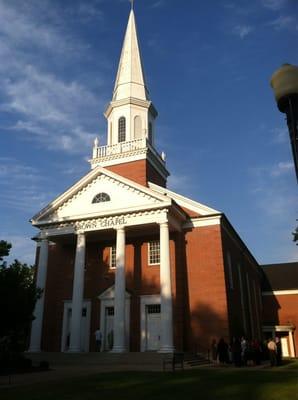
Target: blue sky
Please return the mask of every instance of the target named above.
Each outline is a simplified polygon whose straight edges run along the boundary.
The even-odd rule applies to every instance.
[[[170,173],[169,188],[224,212],[256,258],[261,263],[297,261],[297,247],[292,241],[291,233],[296,225],[298,197],[288,133],[283,115],[277,110],[269,83],[272,72],[285,62],[298,65],[297,41],[298,37],[298,2],[294,0],[209,0],[135,0],[135,10],[146,76],[152,100],[159,112],[156,135],[159,150],[166,152]],[[103,111],[111,96],[129,11],[129,0],[0,0],[0,230],[0,237],[13,243],[12,257],[33,264],[35,244],[30,240],[35,231],[28,221],[36,212],[88,172],[93,139],[97,135],[105,142],[106,126]]]

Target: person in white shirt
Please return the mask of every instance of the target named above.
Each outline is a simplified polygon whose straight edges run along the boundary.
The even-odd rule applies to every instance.
[[[100,330],[101,329],[97,329],[94,334],[95,334],[96,348],[97,351],[101,352],[102,338],[102,334]]]

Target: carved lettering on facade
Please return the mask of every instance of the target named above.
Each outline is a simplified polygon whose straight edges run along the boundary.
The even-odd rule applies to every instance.
[[[81,230],[79,229],[86,230],[90,230],[104,228],[112,228],[125,225],[127,223],[127,219],[123,216],[116,216],[118,217],[114,217],[102,218],[94,220],[80,221],[76,222],[76,229]]]

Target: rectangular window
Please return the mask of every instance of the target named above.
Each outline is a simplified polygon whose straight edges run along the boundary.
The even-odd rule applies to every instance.
[[[108,316],[114,316],[114,307],[106,307],[105,310],[105,315]]]
[[[152,241],[148,243],[148,249],[149,257],[148,263],[149,261],[149,265],[160,264],[160,242],[158,241]]]
[[[110,249],[110,256],[109,265],[111,269],[115,269],[116,267],[116,247],[114,244]]]
[[[161,312],[161,308],[160,304],[153,304],[145,306],[147,307],[147,313],[150,314],[159,314]]]

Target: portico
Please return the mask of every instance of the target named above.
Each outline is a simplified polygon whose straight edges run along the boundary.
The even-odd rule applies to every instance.
[[[143,211],[141,209],[137,212],[114,215],[103,215],[97,218],[89,218],[75,220],[71,218],[68,220],[64,218],[63,222],[50,220],[50,216],[45,220],[40,220],[39,225],[42,233],[40,235],[43,239],[40,251],[39,264],[42,268],[38,272],[40,276],[38,282],[42,280],[45,288],[45,272],[47,268],[46,252],[49,241],[56,243],[68,241],[74,241],[75,251],[72,289],[69,352],[81,352],[81,323],[84,298],[86,260],[86,248],[89,241],[93,242],[110,236],[116,247],[116,264],[114,282],[114,298],[113,305],[114,309],[113,328],[113,352],[120,352],[130,351],[127,347],[128,339],[125,330],[127,314],[125,306],[126,290],[126,272],[125,257],[127,238],[141,236],[145,233],[149,234],[154,231],[160,241],[160,263],[159,268],[160,290],[160,352],[170,352],[174,351],[173,336],[173,324],[171,271],[170,254],[170,232],[179,229],[184,218],[183,213],[163,197],[164,205],[161,201],[158,206],[154,204]],[[35,313],[36,319],[33,325],[32,330],[30,351],[40,351],[40,347],[42,332],[43,311],[38,302]]]

